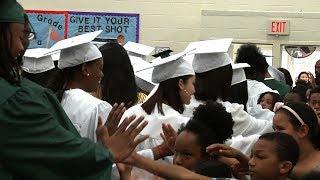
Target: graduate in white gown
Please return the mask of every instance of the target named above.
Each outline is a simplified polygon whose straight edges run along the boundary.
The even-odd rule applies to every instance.
[[[244,70],[244,68],[250,67],[251,66],[246,63],[232,63],[233,75],[232,74],[231,91],[230,102],[233,103],[237,103],[243,105],[245,109],[248,98],[247,82],[246,77]],[[224,143],[236,149],[240,150],[240,151],[248,156],[250,156],[251,150],[253,146],[260,136],[259,134],[256,134],[244,137],[241,135],[239,135],[228,140]],[[259,117],[262,119],[268,119],[272,120],[274,115],[274,113],[268,110],[265,110],[260,107],[257,106],[257,108],[249,108],[250,114],[247,109],[247,111],[249,114],[257,118]],[[254,112],[251,110],[255,110],[253,115],[250,113]]]
[[[91,95],[88,92],[96,91],[103,76],[102,70],[103,68],[103,62],[102,55],[97,47],[89,42],[81,44],[69,48],[62,49],[58,63],[59,72],[51,81],[51,89],[54,90],[60,101],[63,108],[75,127],[82,137],[87,137],[96,143],[97,140],[95,131],[98,123],[98,116],[101,116],[104,124],[112,107],[110,104]],[[52,85],[56,86],[52,89]]]
[[[246,104],[248,100],[247,80],[243,69],[251,66],[246,63],[235,63],[237,64],[231,63],[233,72],[232,75],[231,89],[230,94],[229,101],[232,103],[236,103],[244,105],[244,109],[246,112]]]
[[[247,79],[245,74],[244,69],[249,67],[251,66],[246,63],[232,63],[232,67],[233,71],[231,87],[231,93],[229,101],[232,103],[236,103],[244,105],[244,110],[246,111],[252,116],[258,119],[265,119],[271,121],[272,121],[274,115],[273,111],[271,111],[267,109],[263,109],[260,104],[254,104],[251,106],[247,108],[246,106],[248,99]]]
[[[236,103],[230,103],[228,100],[229,96],[232,77],[232,73],[231,60],[228,54],[226,53],[232,41],[220,40],[211,40],[211,45],[207,46],[208,48],[204,47],[200,42],[197,46],[199,50],[194,50],[195,56],[193,62],[193,67],[196,73],[196,90],[195,97],[191,101],[190,105],[186,106],[186,108],[183,115],[187,117],[191,117],[193,109],[207,100],[213,100],[221,103],[225,106],[227,111],[231,113],[235,123],[233,127],[233,136],[235,137],[239,135],[245,136],[249,136],[255,134],[261,134],[273,131],[271,122],[267,120],[259,119],[254,118],[256,117],[251,116],[244,110],[244,106]],[[226,46],[223,44],[221,45],[221,41],[225,41]],[[225,46],[223,50],[221,46]],[[205,42],[208,44],[208,41]]]
[[[263,82],[265,75],[268,71],[269,66],[267,62],[265,57],[257,46],[253,44],[243,44],[237,51],[237,56],[235,60],[236,63],[247,63],[251,66],[247,68],[245,68],[245,73],[247,78],[248,90],[248,95],[247,110],[249,110],[249,108],[257,108],[254,106],[257,106],[257,102],[261,93],[268,92],[273,92],[278,93],[278,91],[274,90],[273,90],[264,84]]]
[[[46,86],[48,82],[48,78],[49,78],[55,73],[57,69],[55,66],[53,58],[60,55],[59,53],[52,55],[38,57],[37,54],[47,52],[45,51],[49,49],[43,48],[36,48],[32,49],[27,49],[22,59],[22,66],[21,66],[23,70],[22,75],[28,79],[44,87]]]
[[[160,145],[164,142],[160,135],[162,132],[162,124],[170,124],[176,131],[180,128],[182,124],[186,124],[189,120],[189,118],[182,116],[185,104],[190,104],[191,96],[194,94],[195,90],[194,86],[195,80],[194,72],[192,66],[181,57],[186,53],[179,53],[160,60],[159,61],[155,61],[147,66],[141,67],[141,71],[136,70],[143,74],[143,70],[147,70],[154,67],[152,74],[152,80],[154,83],[158,83],[157,88],[143,104],[138,104],[125,111],[120,122],[121,123],[125,117],[128,117],[132,115],[143,116],[148,121],[148,125],[145,128],[138,136],[149,135],[149,138],[137,146],[136,151],[146,157],[153,160],[154,158],[153,151],[150,149],[157,147],[161,148]],[[131,175],[131,179],[152,179],[154,175],[138,168],[133,168]],[[119,179],[119,174],[114,164],[112,172],[112,179]],[[166,157],[160,160],[168,163],[172,163],[172,156]]]
[[[184,105],[190,103],[191,97],[194,94],[195,90],[194,86],[195,80],[194,72],[192,66],[187,62],[181,58],[184,53],[178,53],[178,54],[161,59],[157,62],[152,63],[149,67],[155,66],[152,75],[152,81],[160,84],[154,94],[145,102],[134,106],[128,109],[124,114],[122,118],[123,119],[134,114],[138,116],[144,116],[147,121],[149,122],[147,126],[140,134],[142,135],[147,134],[149,135],[149,139],[139,145],[136,150],[149,149],[161,144],[163,141],[160,135],[162,131],[162,123],[169,124],[176,130],[183,124],[184,124],[190,119],[181,115],[184,110]]]

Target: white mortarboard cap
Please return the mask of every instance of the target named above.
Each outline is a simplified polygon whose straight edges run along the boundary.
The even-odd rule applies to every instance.
[[[152,51],[156,48],[148,46],[143,44],[137,43],[130,41],[128,41],[123,47],[128,51],[128,55],[133,56],[140,57],[145,60],[146,60],[146,57],[152,53]]]
[[[98,30],[100,31],[89,32],[91,33],[82,34],[77,36],[62,40],[59,41],[51,47],[47,53],[48,54],[64,49],[70,48],[76,46],[87,43],[91,42],[94,39],[104,30]]]
[[[232,39],[229,38],[227,39],[211,40],[194,42],[190,43],[186,50],[185,51],[189,49],[196,48],[195,50],[190,52],[189,54],[194,54],[194,59],[193,57],[192,63],[194,70],[196,73],[200,73],[205,72],[230,64],[232,60],[230,58],[227,52],[231,44],[232,40]]]
[[[188,45],[185,51],[188,51],[194,49],[196,50],[191,51],[190,54],[203,54],[216,53],[220,53],[227,52],[232,42],[232,38],[224,38],[226,39],[209,40],[192,42]]]
[[[96,46],[89,42],[90,43],[86,43],[71,47],[66,49],[62,49],[60,53],[60,58],[58,62],[58,67],[59,69],[63,69],[69,67],[73,67],[90,61],[95,60],[102,57],[102,55],[98,48]]]
[[[190,64],[192,65],[193,64],[193,60],[195,55],[193,54],[187,54],[182,58],[185,60]]]
[[[55,52],[57,53],[51,55],[53,61],[58,61],[60,58],[60,51]]]
[[[285,81],[285,77],[283,73],[277,69],[272,66],[269,65],[268,70],[269,74],[275,79],[284,83],[286,83]]]
[[[153,83],[152,80],[152,73],[154,69],[155,68],[149,68],[151,69],[147,69],[143,71],[137,72],[135,73],[136,77],[136,82],[139,88],[146,92],[150,92],[156,85],[156,83]]]
[[[231,63],[232,60],[231,59],[228,54],[228,53],[224,52],[226,53],[221,53],[203,54],[195,54],[195,56],[192,64],[194,69],[196,73],[201,73],[205,72],[225,66]]]
[[[182,58],[187,52],[183,52],[167,57],[163,59],[158,59],[151,61],[153,62],[140,70],[148,69],[154,67],[154,69],[152,75],[152,82],[157,83],[159,83],[169,79],[181,76],[188,75],[193,75],[195,74],[193,69],[191,65]]]
[[[155,86],[156,84],[152,82],[152,73],[154,68],[145,69],[145,70],[137,72],[137,69],[140,69],[150,64],[141,58],[134,56],[129,56],[134,72],[135,73],[137,86],[141,89],[146,92],[150,92]]]
[[[54,68],[55,67],[52,59],[51,55],[50,55],[43,56],[42,54],[46,52],[47,52],[48,49],[44,48],[37,48],[35,49],[27,49],[23,57],[22,68],[24,71],[30,73],[35,74],[45,72]]]
[[[240,83],[244,81],[246,81],[246,76],[244,70],[244,68],[250,67],[250,65],[246,63],[235,63],[237,64],[231,63],[233,71],[233,73],[231,85],[234,85]]]
[[[154,67],[154,69],[152,75],[152,81],[155,83],[159,83],[172,78],[188,75],[193,75],[195,74],[191,64],[190,64],[182,58],[181,57],[176,60],[165,63]]]
[[[193,61],[195,55],[191,53],[188,53],[182,58],[192,65]],[[191,44],[190,42],[184,51],[185,52],[191,52],[195,50],[196,48],[196,43],[198,42],[191,42]]]

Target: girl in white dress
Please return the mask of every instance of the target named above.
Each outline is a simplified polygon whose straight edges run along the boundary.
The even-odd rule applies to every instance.
[[[186,108],[183,115],[187,117],[191,117],[193,112],[194,108],[203,103],[207,100],[211,100],[219,102],[226,107],[226,110],[232,114],[232,117],[235,122],[233,129],[233,137],[240,135],[245,136],[249,136],[255,134],[261,134],[273,131],[271,119],[270,120],[262,119],[258,119],[250,115],[244,110],[244,106],[236,103],[230,103],[229,101],[231,81],[232,79],[232,71],[231,60],[229,56],[226,52],[229,46],[224,50],[219,49],[218,46],[221,46],[220,40],[212,40],[212,43],[207,47],[213,47],[209,49],[201,45],[206,43],[198,43],[198,49],[201,50],[196,50],[195,55],[193,62],[193,67],[195,71],[196,75],[196,92],[194,98],[192,98],[190,105],[186,106]],[[230,45],[231,41],[226,43]]]
[[[90,43],[85,43],[73,47],[61,50],[60,58],[58,63],[59,73],[52,79],[50,88],[54,91],[61,102],[61,104],[71,121],[82,137],[86,137],[96,142],[97,140],[95,131],[98,124],[98,116],[101,116],[104,124],[112,108],[110,104],[91,95],[87,92],[92,92],[96,91],[103,76],[103,62],[102,55],[97,47]]]
[[[162,131],[162,123],[169,124],[176,130],[183,124],[184,124],[190,119],[181,115],[184,110],[184,105],[190,103],[191,97],[195,92],[194,86],[195,80],[194,72],[192,66],[180,57],[184,54],[180,53],[160,60],[161,62],[154,62],[154,64],[149,67],[155,66],[152,75],[152,81],[160,84],[154,94],[145,102],[134,106],[128,109],[124,114],[122,118],[128,117],[134,114],[138,116],[144,116],[148,123],[147,127],[139,134],[144,135],[148,134],[149,138],[138,146],[137,150],[149,149],[161,144],[163,141],[160,135]]]

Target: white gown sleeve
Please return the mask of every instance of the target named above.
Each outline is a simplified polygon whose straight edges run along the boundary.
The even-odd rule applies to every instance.
[[[269,121],[272,122],[274,116],[274,112],[273,112],[268,109],[263,109],[260,104],[256,104],[252,105],[253,106],[247,108],[247,112],[252,116],[258,119],[264,119]]]
[[[98,123],[98,117],[99,115],[102,119],[102,124],[106,124],[105,123],[110,112],[112,108],[112,107],[109,103],[102,101],[100,101],[102,102],[97,105],[97,112],[95,120],[93,126],[94,124],[94,128],[89,128],[94,132],[89,132],[94,135],[94,139],[96,143],[97,140],[96,133],[95,131],[97,127]]]
[[[236,137],[231,137],[233,138],[229,140],[225,143],[231,147],[236,149],[240,151],[245,154],[245,155],[250,156],[251,152],[251,150],[253,146],[259,138],[261,136],[257,134],[249,136],[245,137],[244,137],[241,135],[240,135]]]
[[[257,119],[254,117],[250,115],[245,111],[243,110],[245,106],[236,103],[224,102],[221,103],[226,107],[226,111],[231,113],[233,119],[235,123],[233,127],[233,137],[235,137],[241,135],[245,137],[245,136],[249,136],[255,134],[263,134],[269,132],[273,132],[272,124],[273,123],[267,120]]]
[[[93,111],[91,112],[91,116],[90,120],[86,122],[83,126],[80,131],[81,136],[83,137],[87,137],[97,143],[96,130],[98,123],[98,117],[101,116],[103,125],[105,123],[110,112],[112,108],[111,105],[106,102],[101,101],[101,103],[97,104]]]
[[[248,100],[246,105],[247,109],[251,107],[253,106],[251,105],[257,104],[257,102],[261,94],[265,92],[273,92],[278,94],[280,93],[276,90],[273,90],[264,84],[264,83],[253,80],[247,80],[248,90]]]

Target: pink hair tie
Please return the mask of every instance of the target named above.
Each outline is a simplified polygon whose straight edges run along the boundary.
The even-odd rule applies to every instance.
[[[281,102],[277,102],[274,107],[274,112],[275,112],[280,109],[282,108],[288,110],[291,114],[295,116],[301,124],[302,125],[306,124],[304,122],[298,114],[291,108],[285,105],[283,105],[285,104]]]

